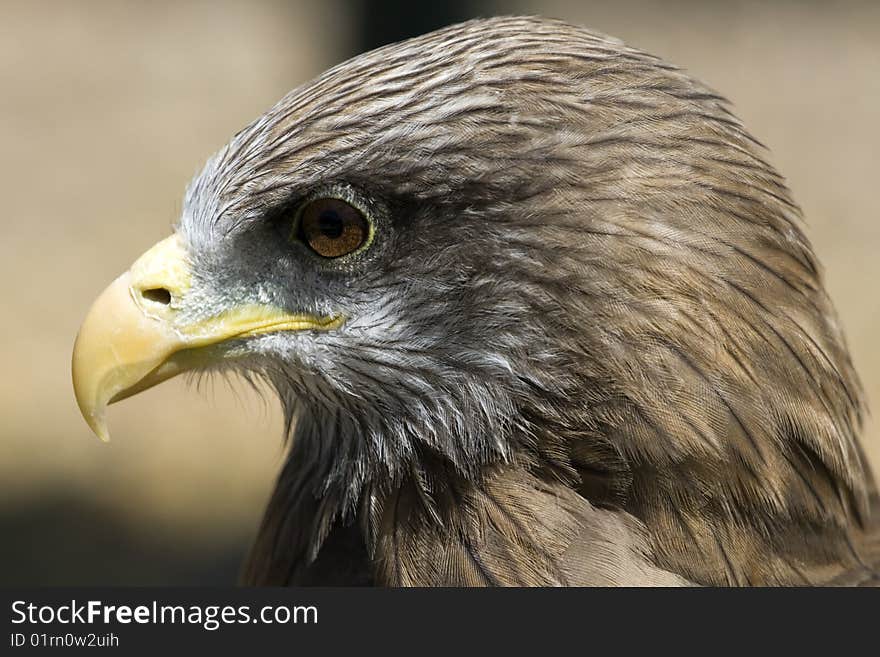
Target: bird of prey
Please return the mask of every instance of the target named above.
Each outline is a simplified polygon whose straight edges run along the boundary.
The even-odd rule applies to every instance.
[[[184,371],[232,368],[277,390],[286,418],[290,449],[242,576],[249,585],[784,585],[876,582],[877,540],[870,508],[877,493],[858,441],[863,394],[799,215],[783,179],[722,97],[677,68],[609,37],[556,21],[525,16],[470,21],[355,57],[288,94],[217,153],[190,185],[175,233],[144,254],[98,298],[79,332],[73,355],[74,387],[84,418],[99,435],[106,436],[105,407]]]

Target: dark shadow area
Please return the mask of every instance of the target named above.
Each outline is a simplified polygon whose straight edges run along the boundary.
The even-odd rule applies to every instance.
[[[115,512],[84,499],[65,499],[57,496],[49,499],[25,501],[15,507],[0,509],[0,586],[67,585],[178,585],[231,585],[237,582],[240,566],[249,544],[249,538],[208,542],[198,527],[193,527],[191,534],[181,532],[148,534],[145,529],[135,530],[132,522]]]
[[[483,3],[477,1],[455,0],[446,0],[442,2],[421,3],[404,0],[349,0],[352,11],[358,18],[357,30],[353,54],[368,51],[380,46],[410,38],[442,27],[486,14],[487,11]]]

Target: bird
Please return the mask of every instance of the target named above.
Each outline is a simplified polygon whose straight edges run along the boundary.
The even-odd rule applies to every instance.
[[[529,16],[471,20],[356,56],[294,90],[231,139],[190,183],[174,233],[141,256],[96,299],[77,336],[71,365],[75,392],[83,417],[100,437],[107,438],[106,407],[180,373],[231,371],[265,387],[279,399],[285,420],[286,455],[242,574],[245,585],[412,586],[764,586],[878,584],[877,489],[860,441],[865,397],[795,200],[761,144],[749,133],[724,97],[675,66],[611,37],[561,21]]]

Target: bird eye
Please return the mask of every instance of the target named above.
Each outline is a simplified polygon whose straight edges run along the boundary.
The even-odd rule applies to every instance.
[[[317,254],[326,258],[334,258],[347,255],[359,249],[368,241],[370,234],[369,223],[360,210],[343,200],[335,198],[319,198],[310,201],[301,209],[298,225],[298,237]]]

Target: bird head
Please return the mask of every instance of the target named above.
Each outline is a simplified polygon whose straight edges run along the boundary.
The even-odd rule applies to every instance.
[[[721,98],[682,72],[612,39],[552,21],[514,18],[466,23],[356,57],[290,93],[213,157],[191,184],[174,234],[147,252],[96,301],[78,336],[73,358],[74,385],[82,413],[96,433],[106,437],[105,406],[182,372],[229,368],[269,381],[280,397],[302,459],[355,497],[369,479],[399,477],[433,454],[465,476],[526,451],[570,473],[579,458],[612,470],[620,463],[684,473],[681,463],[710,464],[689,474],[736,496],[758,486],[768,504],[784,506],[795,479],[781,445],[794,440],[855,489],[861,486],[854,429],[858,422],[858,387],[795,208],[782,181]]]

